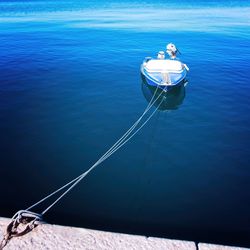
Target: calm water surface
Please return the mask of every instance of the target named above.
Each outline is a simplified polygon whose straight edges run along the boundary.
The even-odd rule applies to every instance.
[[[250,83],[249,79],[250,39],[250,3],[245,1],[215,2],[188,2],[166,4],[162,1],[131,1],[121,2],[85,1],[1,1],[0,6],[0,160],[1,171],[0,216],[12,216],[17,210],[25,208],[89,168],[133,123],[145,108],[152,93],[142,82],[139,67],[145,56],[155,56],[158,50],[164,50],[167,42],[175,42],[182,52],[181,58],[190,68],[187,86],[172,93],[166,106],[157,112],[150,122],[132,141],[93,172],[44,217],[48,222],[122,232],[246,246],[250,247],[250,116]]]

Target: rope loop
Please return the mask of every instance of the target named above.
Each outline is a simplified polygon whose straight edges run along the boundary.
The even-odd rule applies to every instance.
[[[23,235],[29,232],[35,228],[38,224],[38,222],[42,221],[42,216],[39,214],[26,210],[20,210],[14,215],[11,222],[7,228],[7,233],[11,235],[13,237],[18,237]],[[22,227],[20,230],[18,230],[19,226]]]
[[[3,249],[7,244],[10,240],[11,238],[16,237],[22,236],[28,233],[34,229],[42,220],[42,216],[39,214],[26,210],[19,210],[13,217],[10,223],[7,227],[5,235],[0,245],[0,249]]]

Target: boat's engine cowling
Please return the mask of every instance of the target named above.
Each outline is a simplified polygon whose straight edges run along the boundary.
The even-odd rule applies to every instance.
[[[172,43],[170,43],[165,47],[167,48],[167,52],[170,57],[175,56],[177,54],[177,50],[176,46]]]

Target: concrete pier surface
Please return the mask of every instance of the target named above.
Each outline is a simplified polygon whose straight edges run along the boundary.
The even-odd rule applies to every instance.
[[[197,248],[194,242],[167,239],[163,238],[147,237],[141,236],[107,232],[73,227],[55,225],[45,224],[41,224],[28,234],[21,237],[13,238],[10,241],[4,249],[8,250],[45,250],[55,249],[66,250],[76,250],[80,249],[87,250],[158,250],[198,250],[196,249],[205,250],[242,250],[247,248],[222,246],[209,244],[199,243]],[[10,221],[10,219],[0,217],[0,240],[2,240],[6,227]]]

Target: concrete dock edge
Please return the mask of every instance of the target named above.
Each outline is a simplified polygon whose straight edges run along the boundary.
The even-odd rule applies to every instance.
[[[138,250],[198,250],[194,242],[185,241],[168,239],[124,234],[107,232],[73,227],[55,225],[47,224],[40,225],[27,235],[18,238],[13,238],[4,249],[8,250],[37,250],[45,249],[76,250],[80,249],[93,250]],[[197,247],[201,250],[242,250],[247,248],[232,247],[213,245],[209,244],[199,243]],[[0,241],[4,234],[6,227],[10,221],[10,219],[0,217]]]

